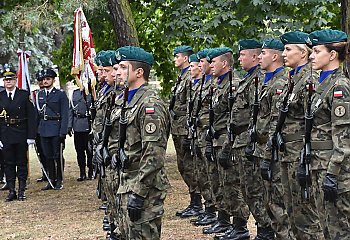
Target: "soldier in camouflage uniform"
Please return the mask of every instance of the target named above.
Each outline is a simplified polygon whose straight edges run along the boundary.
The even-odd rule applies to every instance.
[[[147,84],[151,67],[153,63],[153,55],[140,48],[136,47],[127,46],[118,49],[116,53],[120,61],[117,73],[118,79],[124,80],[128,78],[128,82],[125,86],[129,88],[128,94],[118,99],[115,106],[120,110],[120,118],[126,119],[127,123],[124,127],[126,127],[125,144],[119,143],[119,158],[122,168],[120,171],[120,184],[118,190],[119,218],[119,224],[122,239],[150,239],[155,240],[160,239],[161,233],[161,219],[164,212],[163,206],[166,195],[166,191],[169,185],[164,166],[165,156],[170,129],[168,124],[170,120],[169,114],[164,102],[160,98],[154,90]],[[127,162],[123,161],[122,153],[125,153],[127,157]]]
[[[312,47],[313,51],[310,57],[313,70],[321,70],[318,86],[312,100],[313,126],[311,137],[311,141],[312,157],[311,162],[313,195],[316,201],[320,217],[322,217],[325,206],[326,222],[331,239],[348,239],[350,235],[350,172],[349,174],[350,159],[347,155],[350,148],[349,132],[350,116],[349,112],[350,92],[350,87],[349,80],[344,74],[341,68],[341,63],[345,60],[347,53],[347,36],[345,32],[329,29],[312,32],[309,36],[308,42]]]
[[[271,219],[271,226],[275,232],[277,239],[296,239],[290,229],[289,219],[283,199],[283,190],[281,184],[280,161],[276,161],[272,159],[271,138],[276,126],[279,113],[279,99],[287,83],[287,75],[283,65],[283,60],[282,53],[284,49],[284,44],[279,40],[273,39],[263,42],[262,51],[259,57],[259,62],[261,69],[266,71],[264,80],[259,96],[259,109],[256,126],[257,134],[256,138],[257,144],[254,152],[254,156],[259,158],[261,174],[266,188],[267,197],[266,197],[268,213]]]
[[[192,211],[195,205],[197,209],[201,200],[200,194],[196,193],[197,185],[193,172],[193,159],[190,152],[190,141],[187,139],[188,135],[188,130],[186,114],[187,109],[188,87],[191,78],[189,68],[189,56],[194,53],[190,46],[178,46],[173,51],[175,67],[180,68],[180,73],[173,91],[173,95],[174,105],[170,104],[169,110],[171,115],[171,132],[176,152],[178,169],[184,181],[189,188],[190,198],[190,204],[184,209],[176,212],[176,216],[181,216],[184,212]]]
[[[198,146],[201,152],[197,152],[197,158],[199,166],[198,185],[201,193],[205,201],[205,209],[204,213],[197,218],[192,221],[195,226],[203,226],[211,224],[215,222],[216,220],[215,196],[213,196],[213,184],[217,184],[217,180],[214,183],[210,182],[209,176],[213,168],[216,169],[214,162],[208,162],[205,157],[205,151],[206,143],[205,139],[208,128],[209,120],[209,103],[210,99],[208,95],[210,86],[212,82],[212,78],[210,64],[206,58],[208,53],[211,49],[203,49],[197,53],[197,56],[200,61],[198,65],[204,75],[205,75],[204,82],[201,82],[201,94],[199,94],[201,97],[201,107],[198,113],[197,120],[197,134]]]
[[[189,144],[190,150],[186,151],[190,151],[193,161],[187,164],[188,168],[192,170],[194,185],[198,187],[194,191],[193,195],[195,195],[193,202],[193,207],[184,212],[179,216],[183,218],[197,216],[203,213],[202,207],[200,190],[198,184],[198,178],[199,170],[201,162],[199,158],[200,154],[198,156],[197,151],[200,151],[198,144],[196,133],[196,119],[195,114],[197,110],[198,106],[198,100],[201,88],[201,71],[198,66],[199,60],[196,54],[189,55],[189,57],[191,80],[188,83],[188,97],[187,104],[188,102],[187,111],[187,124],[189,128],[188,135]]]
[[[116,62],[114,50],[110,50],[105,52],[99,59],[104,69],[102,75],[106,83],[100,91],[99,96],[96,103],[96,116],[93,123],[94,149],[95,149],[93,159],[100,169],[100,176],[99,181],[102,200],[104,200],[102,195],[105,195],[107,203],[112,201],[111,196],[108,202],[108,196],[106,182],[106,174],[103,173],[106,169],[105,163],[102,154],[103,133],[105,128],[106,118],[106,111],[109,106],[109,102],[113,94],[115,94],[114,89],[114,80],[112,76],[113,66]],[[110,230],[109,219],[109,213],[106,208],[106,215],[103,221],[103,230]],[[108,209],[108,203],[107,206]]]
[[[246,71],[246,73],[242,81],[239,82],[239,86],[235,92],[235,99],[233,103],[229,125],[230,129],[234,136],[233,149],[234,162],[239,164],[240,183],[245,202],[246,202],[256,222],[257,228],[257,233],[256,240],[269,239],[274,239],[274,233],[271,227],[271,222],[266,210],[264,203],[264,191],[263,181],[260,172],[258,158],[252,158],[248,159],[245,155],[245,148],[247,145],[249,120],[253,110],[255,87],[255,78],[262,79],[262,73],[258,61],[258,57],[261,52],[261,48],[262,44],[256,40],[252,39],[244,39],[239,41],[238,47],[240,55],[238,59],[242,68]],[[261,86],[258,82],[258,87]]]
[[[210,137],[213,144],[207,144],[205,153],[208,161],[214,160],[217,170],[217,178],[212,178],[210,182],[219,182],[218,188],[213,188],[213,193],[216,197],[215,202],[218,209],[218,219],[211,227],[203,229],[203,233],[209,234],[214,233],[219,233],[227,231],[232,227],[230,224],[230,216],[233,216],[235,227],[228,239],[249,239],[249,232],[246,226],[249,215],[249,211],[248,207],[244,202],[242,192],[240,191],[239,182],[238,165],[231,162],[231,144],[223,145],[227,134],[227,122],[229,118],[229,104],[228,100],[229,96],[237,85],[239,80],[233,80],[232,66],[233,62],[232,50],[229,48],[214,48],[208,54],[207,59],[211,62],[210,65],[213,74],[216,78],[215,89],[212,98],[212,106],[214,114],[213,126],[209,126],[207,141]]]
[[[284,152],[280,159],[281,167],[282,182],[284,193],[284,201],[290,215],[290,220],[294,234],[297,239],[315,239],[319,240],[324,239],[323,233],[317,212],[315,202],[311,198],[309,202],[303,200],[298,182],[296,178],[298,166],[300,161],[300,151],[303,147],[303,139],[305,124],[304,118],[305,114],[303,105],[307,97],[307,85],[310,81],[315,84],[318,74],[311,71],[311,65],[308,61],[311,50],[305,43],[308,33],[298,32],[290,32],[283,34],[280,38],[284,45],[284,50],[282,54],[284,58],[285,66],[293,68],[289,73],[290,78],[288,88],[283,92],[281,105],[286,103],[286,106],[281,106],[281,110],[286,107],[287,111],[286,119],[281,132],[285,143]],[[282,113],[279,114],[281,119]]]

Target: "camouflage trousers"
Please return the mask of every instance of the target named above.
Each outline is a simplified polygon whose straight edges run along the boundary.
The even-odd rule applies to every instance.
[[[199,190],[205,201],[205,204],[204,202],[206,208],[211,208],[215,207],[215,204],[212,193],[213,192],[212,188],[212,184],[209,177],[213,167],[213,163],[208,162],[208,161],[205,156],[205,144],[201,144],[201,143],[205,142],[205,134],[206,130],[202,130],[204,131],[198,131],[199,144],[198,145],[200,151],[197,151],[196,160],[198,172],[198,186]]]
[[[326,170],[312,170],[311,173],[312,185],[311,189],[311,193],[313,197],[316,204],[317,213],[319,217],[320,223],[326,240],[334,240],[329,236],[329,231],[326,220],[326,216],[325,212],[326,212],[324,201],[324,196],[322,188],[323,180],[326,175]]]
[[[116,203],[117,189],[118,191],[119,181],[119,175],[117,171],[110,168],[111,167],[106,167],[105,188],[105,192],[107,199],[107,214],[109,217],[109,223],[114,223],[117,227],[117,217],[118,207]]]
[[[119,194],[117,200],[120,206],[118,213],[118,219],[121,236],[121,239],[126,240],[146,240],[150,239],[155,240],[161,240],[161,220],[164,213],[164,209],[163,207],[166,196],[166,191],[162,191],[155,189],[151,189],[147,197],[144,202],[144,210],[141,215],[141,217],[138,221],[132,222],[128,216],[127,205],[129,193]]]
[[[292,240],[296,239],[291,229],[291,225],[289,217],[287,211],[287,207],[284,201],[284,193],[282,184],[282,180],[283,176],[280,170],[281,166],[280,160],[279,162],[272,163],[272,181],[263,181],[266,189],[267,198],[266,196],[267,204],[267,212],[270,217],[271,221],[271,226],[273,230],[274,230],[276,234],[276,238],[282,240]]]
[[[239,166],[239,170],[240,182],[241,189],[244,199],[248,206],[256,222],[256,225],[263,228],[269,227],[271,226],[271,222],[270,218],[267,213],[266,204],[266,196],[265,189],[263,184],[263,180],[260,173],[260,163],[259,158],[255,158],[255,161],[249,161],[245,156],[244,147],[240,148],[234,148],[233,151],[235,162],[238,162]]]
[[[315,202],[313,196],[311,196],[309,201],[306,201],[304,196],[302,196],[302,190],[297,179],[297,171],[300,160],[300,151],[303,147],[303,141],[293,141],[295,142],[286,143],[286,147],[281,162],[281,171],[282,179],[281,177],[284,193],[284,198],[292,227],[293,232],[297,239],[313,240],[325,240],[317,211]]]
[[[339,193],[336,204],[326,201],[325,203],[327,224],[329,232],[331,239],[335,240],[348,239],[350,238],[350,192]]]
[[[183,149],[182,142],[188,136],[182,135],[172,135],[173,140],[176,152],[178,169],[185,183],[188,187],[190,193],[195,192],[199,192],[198,189],[198,181],[197,176],[195,173],[195,167],[194,160],[189,149]]]
[[[215,147],[214,149],[216,157],[215,161],[218,171],[218,178],[211,181],[218,181],[219,185],[218,190],[216,194],[216,203],[217,209],[226,212],[235,218],[240,218],[248,220],[250,214],[248,206],[245,202],[240,188],[239,167],[237,161],[233,161],[230,167],[225,170],[218,162],[218,156],[221,150],[221,147]]]

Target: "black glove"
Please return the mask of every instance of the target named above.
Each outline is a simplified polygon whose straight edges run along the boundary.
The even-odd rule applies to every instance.
[[[324,200],[327,201],[336,203],[336,201],[338,197],[338,189],[336,176],[331,174],[327,174],[324,179],[322,188],[324,192]]]
[[[230,152],[224,149],[220,151],[218,155],[218,160],[219,164],[223,167],[224,170],[226,170],[232,166],[231,156]]]
[[[67,134],[71,137],[73,133],[73,132],[72,128],[68,128],[68,130]]]
[[[103,158],[101,153],[102,145],[97,145],[95,153],[93,159],[94,159],[94,163],[99,165],[103,165]]]
[[[132,222],[134,222],[140,219],[143,210],[144,204],[144,199],[136,194],[134,193],[130,193],[129,196],[127,205],[128,213],[129,217]]]
[[[111,168],[115,170],[116,169],[120,168],[121,164],[120,163],[119,156],[117,154],[113,154],[112,158],[111,159]]]
[[[213,162],[213,158],[212,154],[213,150],[212,148],[213,148],[211,143],[209,142],[207,142],[205,152],[206,159],[210,162]]]
[[[59,139],[60,137],[60,143],[64,143],[63,144],[65,143],[66,135],[60,135]]]
[[[191,140],[187,138],[183,138],[185,139],[182,139],[181,146],[182,144],[182,150],[185,152],[190,152]]]
[[[271,175],[271,162],[267,160],[262,160],[260,164],[260,168],[261,174],[263,180],[271,181],[272,176]]]

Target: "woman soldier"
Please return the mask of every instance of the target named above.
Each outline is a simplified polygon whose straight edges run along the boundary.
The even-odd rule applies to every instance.
[[[322,216],[325,212],[326,228],[330,234],[330,239],[348,239],[350,235],[349,221],[350,217],[350,121],[350,83],[348,78],[344,75],[341,65],[346,58],[348,49],[347,36],[345,32],[329,29],[312,32],[307,40],[308,44],[312,45],[311,63],[314,70],[321,70],[318,86],[312,100],[313,126],[311,136],[311,146],[312,152],[311,167],[312,185],[318,211],[322,225]]]

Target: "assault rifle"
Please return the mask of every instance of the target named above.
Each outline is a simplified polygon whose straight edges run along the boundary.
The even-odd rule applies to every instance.
[[[207,145],[207,150],[208,148],[211,150],[209,154],[209,152],[206,152],[206,155],[207,159],[213,162],[215,162],[215,156],[213,144],[213,140],[215,137],[216,131],[215,133],[214,124],[214,118],[213,99],[212,100],[214,91],[212,84],[211,85],[209,88],[209,128],[207,131],[206,137]]]
[[[256,142],[257,140],[256,138],[257,134],[256,129],[257,117],[259,110],[259,104],[260,106],[259,99],[259,91],[258,87],[259,79],[258,77],[255,77],[254,82],[255,88],[254,99],[253,108],[252,123],[252,127],[249,131],[249,140],[246,148],[245,149],[245,154],[248,160],[253,161],[254,159],[253,154],[255,150],[256,146]]]
[[[124,84],[124,89],[123,102],[121,110],[121,113],[119,121],[119,140],[118,159],[122,171],[129,168],[129,157],[126,155],[125,150],[126,135],[126,131],[128,120],[126,113],[128,100],[129,88],[128,84],[129,70],[129,66],[127,72],[127,77]]]
[[[233,90],[233,75],[232,68],[229,72],[229,94],[228,98],[229,112],[229,119],[228,134],[230,142],[233,143],[235,139],[234,128],[235,130],[236,125],[232,122],[232,118],[231,113],[234,101]]]
[[[307,106],[305,116],[305,137],[304,146],[302,150],[301,149],[299,171],[301,170],[302,171],[298,173],[299,184],[301,185],[302,195],[304,199],[308,201],[310,197],[310,193],[311,177],[310,173],[311,153],[312,149],[311,148],[311,134],[313,122],[313,114],[311,110],[312,100],[313,88],[313,84],[311,78],[307,85],[308,87],[308,93]]]
[[[173,110],[175,105],[176,99],[176,93],[178,86],[181,81],[181,77],[180,73],[177,78],[177,80],[175,84],[175,86],[172,92],[172,96],[169,106],[169,111],[171,116],[173,120],[177,120],[177,116],[174,110]]]

